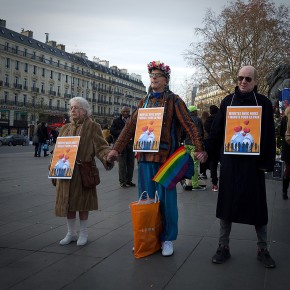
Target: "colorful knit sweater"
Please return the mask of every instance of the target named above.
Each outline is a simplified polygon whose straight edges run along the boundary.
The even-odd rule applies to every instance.
[[[186,132],[196,147],[196,151],[203,151],[202,143],[197,129],[189,115],[187,108],[183,100],[177,95],[170,91],[163,93],[157,98],[151,94],[139,102],[138,108],[148,107],[146,108],[155,107],[165,107],[164,112],[162,128],[161,132],[159,152],[138,152],[138,161],[144,161],[164,163],[167,159],[179,146],[181,129],[184,128]],[[129,141],[134,135],[136,127],[138,112],[137,108],[132,114],[130,120],[123,129],[114,145],[113,149],[121,153]]]

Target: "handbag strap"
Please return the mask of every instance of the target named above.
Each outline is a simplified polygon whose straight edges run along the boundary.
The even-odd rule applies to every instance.
[[[140,196],[138,202],[138,204],[142,203],[142,201],[141,201],[144,194],[146,194],[146,198],[145,200],[149,201],[150,199],[149,195],[147,191],[143,191]],[[157,203],[159,200],[159,196],[157,190],[155,192],[154,203]],[[144,203],[144,199],[143,198],[143,203]],[[152,199],[151,202],[153,202]]]

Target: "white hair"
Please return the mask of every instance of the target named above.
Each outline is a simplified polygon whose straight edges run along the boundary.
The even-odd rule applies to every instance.
[[[86,113],[87,116],[91,116],[92,112],[90,105],[87,100],[82,97],[75,97],[69,100],[69,104],[70,106],[73,102],[78,104]],[[70,111],[69,109],[69,113],[70,115]]]

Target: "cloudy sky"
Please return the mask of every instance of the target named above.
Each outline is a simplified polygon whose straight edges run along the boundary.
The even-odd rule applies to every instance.
[[[172,81],[172,87],[178,91],[185,84],[185,80],[190,78],[193,73],[193,69],[187,66],[182,54],[195,39],[194,32],[195,27],[203,27],[202,21],[208,8],[218,13],[230,2],[226,0],[154,0],[137,1],[129,0],[32,0],[0,0],[0,19],[6,19],[6,28],[19,32],[23,29],[33,31],[35,39],[45,42],[45,33],[49,33],[49,39],[65,45],[67,52],[84,52],[91,61],[94,56],[108,61],[110,66],[115,65],[120,68],[126,68],[130,74],[134,73],[142,75],[142,80],[147,88],[149,83],[146,64],[153,60],[160,60],[169,65],[172,71],[171,77]],[[274,0],[275,3],[287,4],[288,0]]]

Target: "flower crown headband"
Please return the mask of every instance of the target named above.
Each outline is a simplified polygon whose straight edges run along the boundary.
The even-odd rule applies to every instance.
[[[159,61],[153,61],[148,64],[147,65],[149,74],[153,69],[158,69],[162,71],[164,73],[165,77],[169,79],[170,77],[170,75],[171,71],[169,66]]]

